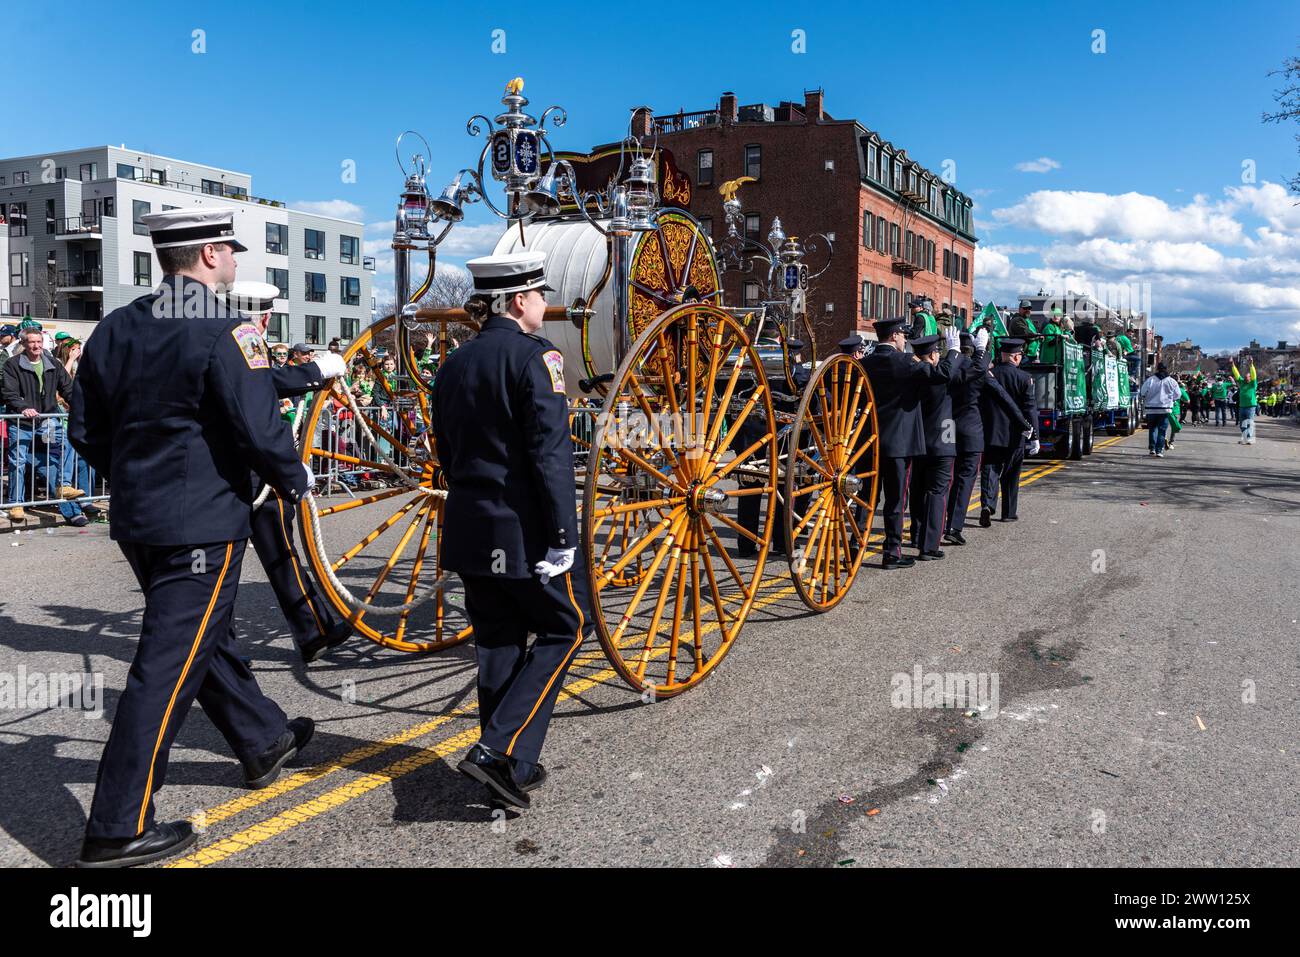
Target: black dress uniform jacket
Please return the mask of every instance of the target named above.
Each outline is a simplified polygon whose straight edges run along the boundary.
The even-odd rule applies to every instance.
[[[113,540],[151,545],[179,545],[244,540],[250,536],[250,508],[255,495],[250,466],[288,500],[296,502],[307,488],[307,479],[290,435],[279,416],[270,362],[258,330],[195,279],[168,275],[155,291],[107,315],[86,343],[74,383],[68,434],[73,447],[113,485],[113,520],[109,531]]]
[[[441,557],[443,567],[462,574],[527,579],[549,548],[569,548],[578,546],[574,458],[560,354],[554,345],[541,336],[527,333],[510,317],[492,316],[484,321],[477,336],[447,357],[433,383],[431,416],[439,461],[449,485]]]
[[[979,452],[984,450],[984,431],[980,403],[988,372],[989,351],[985,350],[970,357],[963,356],[961,361],[962,373],[953,380],[949,390],[952,406],[951,412],[956,428],[957,446],[961,452]]]
[[[1023,421],[1017,421],[1014,413],[991,386],[982,390],[981,399],[981,411],[984,427],[984,441],[986,446],[1018,447],[1023,439],[1023,432],[1030,428],[1036,438],[1038,434],[1038,410],[1036,404],[1033,376],[1009,362],[1000,362],[991,369],[993,375],[1013,404]]]
[[[951,352],[935,366],[919,361],[887,344],[879,344],[872,353],[861,360],[872,388],[880,431],[880,455],[897,458],[913,457],[926,454],[927,448],[925,423],[920,402],[929,385],[942,384],[946,386],[957,351]]]

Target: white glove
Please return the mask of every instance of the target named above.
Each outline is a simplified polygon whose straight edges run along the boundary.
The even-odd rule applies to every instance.
[[[303,467],[305,473],[309,484],[303,494],[305,495],[313,490],[316,484],[316,477],[310,466],[304,464]]]
[[[946,350],[950,352],[959,350],[960,346],[960,331],[953,326],[947,326],[944,333],[945,338]]]
[[[981,327],[976,333],[973,340],[974,348],[978,351],[983,352],[987,347],[990,337],[986,328]]]
[[[1038,454],[1040,450],[1040,442],[1036,439],[1030,442],[1027,449],[1027,453],[1030,455]]]
[[[535,565],[534,570],[540,577],[542,585],[548,584],[551,578],[557,577],[563,574],[573,566],[575,555],[575,548],[562,549],[548,548],[546,557]]]
[[[320,371],[322,378],[331,379],[344,376],[346,372],[346,364],[341,356],[331,352],[326,352],[317,356],[313,360]]]
[[[1024,439],[1029,440],[1033,438],[1034,434],[1033,429],[1028,429],[1023,432]]]

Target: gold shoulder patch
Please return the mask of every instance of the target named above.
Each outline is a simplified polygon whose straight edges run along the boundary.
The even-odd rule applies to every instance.
[[[250,369],[265,369],[270,367],[265,343],[259,331],[254,325],[245,323],[233,329],[231,333],[237,344],[245,361]]]
[[[551,379],[553,392],[564,393],[565,389],[563,369],[563,356],[558,350],[550,350],[541,355]]]

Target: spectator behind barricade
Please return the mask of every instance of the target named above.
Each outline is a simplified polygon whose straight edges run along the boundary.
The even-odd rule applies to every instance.
[[[64,486],[82,489],[92,492],[96,481],[96,475],[84,458],[76,454],[69,444],[65,443],[61,478]],[[82,351],[82,344],[78,339],[65,332],[55,334],[55,355],[71,378],[75,379]],[[92,520],[107,515],[108,507],[85,499],[79,499],[77,503],[88,518]]]
[[[1143,381],[1139,394],[1147,420],[1149,436],[1149,455],[1163,457],[1166,430],[1169,424],[1170,415],[1181,393],[1181,388],[1176,379],[1170,376],[1164,362],[1157,365],[1156,374]]]
[[[50,352],[44,351],[44,336],[40,328],[29,328],[22,331],[23,351],[5,361],[0,388],[6,413],[23,417],[12,422],[8,442],[9,484],[7,499],[11,523],[25,521],[26,514],[22,504],[26,499],[29,472],[43,479],[47,493],[41,494],[33,488],[34,498],[60,498],[58,509],[70,525],[85,526],[89,520],[74,500],[86,496],[85,490],[69,486],[62,481],[64,446],[64,427],[60,415],[59,398],[70,401],[73,380]]]
[[[0,325],[0,361],[14,354],[18,345],[17,341],[18,327],[13,324]]]

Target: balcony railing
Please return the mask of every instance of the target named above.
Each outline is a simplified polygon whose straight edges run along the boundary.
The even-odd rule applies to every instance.
[[[670,133],[719,125],[719,111],[713,111],[701,111],[689,113],[679,113],[655,117],[653,121],[656,131],[660,133]]]
[[[286,205],[283,201],[268,199],[248,194],[243,188],[222,183],[219,189],[166,180],[162,174],[156,172],[152,174],[141,173],[133,177],[135,181],[151,183],[169,188],[205,194],[252,203],[282,208]]]
[[[91,233],[97,233],[101,231],[101,221],[98,215],[91,216],[77,215],[55,219],[55,233],[61,235]]]
[[[59,288],[103,286],[102,267],[96,267],[88,270],[75,270],[67,269],[57,271],[57,284]]]

